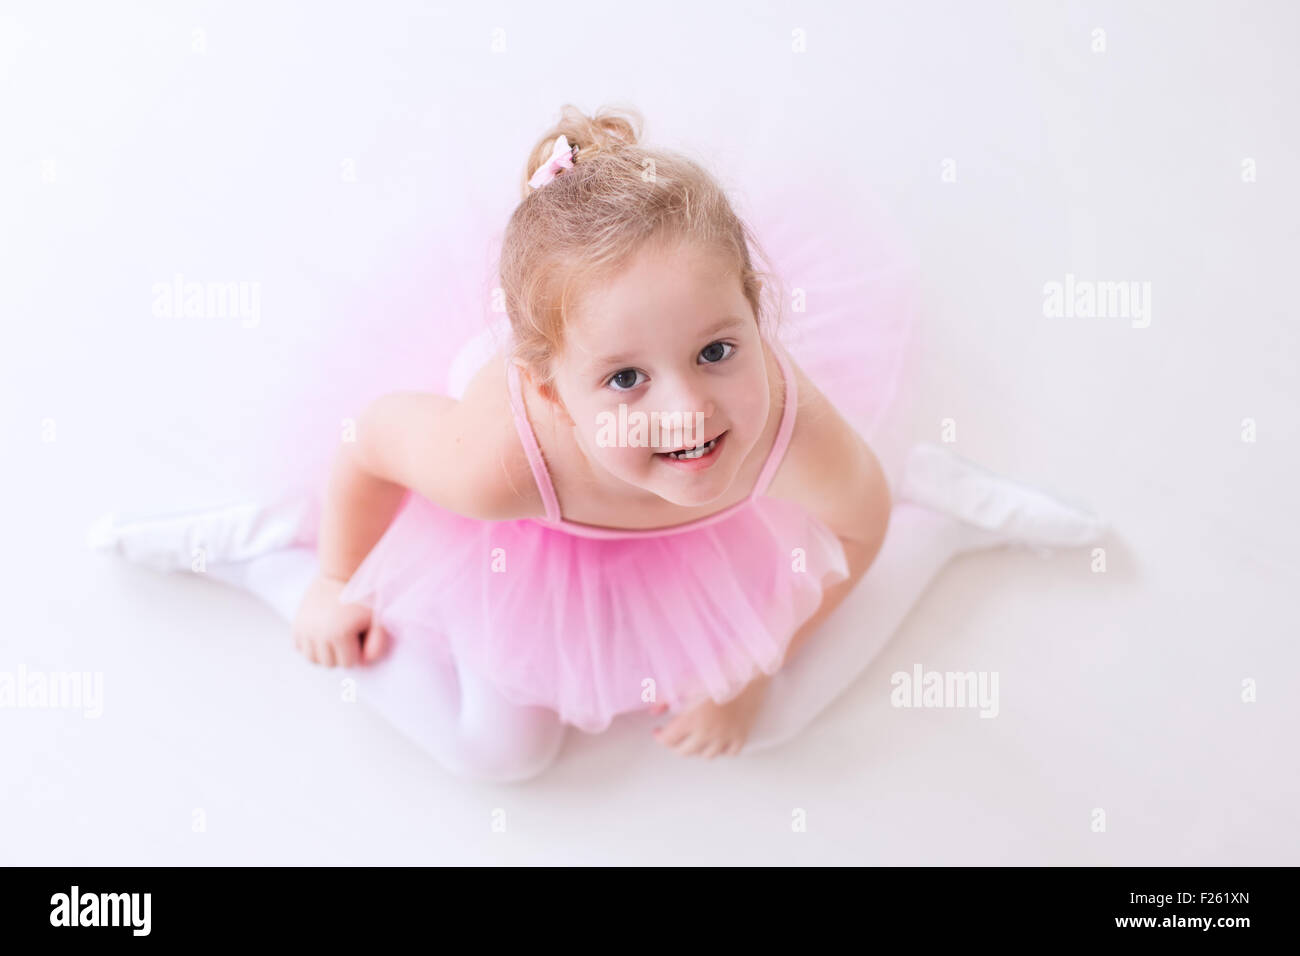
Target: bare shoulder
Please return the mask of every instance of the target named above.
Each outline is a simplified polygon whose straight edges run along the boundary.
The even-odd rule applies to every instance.
[[[885,474],[871,448],[786,352],[796,380],[797,405],[794,429],[787,449],[767,494],[800,503],[841,539],[862,545],[873,553],[883,538],[893,503]]]
[[[512,419],[504,361],[488,361],[470,381],[461,400],[431,393],[397,392],[380,397],[366,409],[359,431],[363,464],[374,474],[405,486],[435,503],[464,516],[487,520],[508,520],[542,514],[542,502]]]
[[[484,365],[471,380],[460,402],[460,409],[466,437],[481,443],[480,453],[476,457],[476,465],[482,476],[483,486],[478,495],[481,517],[490,520],[506,520],[539,516],[545,512],[543,502],[514,422],[504,355],[498,355]]]

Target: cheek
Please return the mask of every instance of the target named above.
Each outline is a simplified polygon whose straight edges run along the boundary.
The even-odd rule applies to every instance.
[[[618,445],[616,435],[614,444],[602,444],[592,440],[584,444],[587,454],[603,468],[612,473],[625,476],[639,473],[648,467],[653,449],[642,447]]]
[[[600,455],[599,464],[605,471],[626,481],[637,483],[645,479],[655,471],[652,456],[652,449],[633,447],[610,447],[599,449]]]
[[[768,401],[764,383],[761,377],[755,377],[746,381],[743,389],[738,389],[729,409],[733,428],[740,434],[755,437],[761,433],[768,414]]]

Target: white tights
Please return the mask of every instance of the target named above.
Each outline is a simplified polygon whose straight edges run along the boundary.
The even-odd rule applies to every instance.
[[[547,767],[560,751],[566,729],[553,711],[538,707],[520,707],[504,699],[493,685],[455,659],[448,649],[428,641],[415,640],[394,631],[389,633],[389,648],[379,661],[346,669],[358,683],[358,698],[455,775],[494,782],[513,782],[533,777]],[[209,565],[210,576],[247,590],[264,600],[287,622],[291,622],[318,568],[315,548],[292,547],[238,563]]]
[[[896,502],[886,538],[875,561],[858,585],[774,678],[744,752],[753,752],[785,742],[800,732],[857,678],[886,643],[940,569],[961,552],[1008,543],[1008,534],[986,530],[918,503]],[[362,700],[449,770],[460,776],[500,782],[520,781],[537,775],[551,763],[561,748],[566,728],[548,708],[516,706],[503,698],[490,683],[460,664],[447,649],[393,634],[390,649],[381,661],[353,668]],[[293,546],[237,563],[209,565],[208,574],[251,592],[290,622],[317,568],[315,549]]]

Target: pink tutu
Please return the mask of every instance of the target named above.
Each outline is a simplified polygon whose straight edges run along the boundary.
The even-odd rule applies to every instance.
[[[760,494],[771,474],[767,468],[753,495],[739,506],[691,525],[651,532],[580,532],[548,512],[548,519],[484,522],[458,516],[411,492],[392,524],[348,582],[341,599],[370,606],[397,640],[443,642],[461,661],[489,679],[513,703],[552,708],[564,722],[593,733],[606,729],[614,717],[661,701],[677,712],[706,696],[723,703],[760,673],[774,674],[795,631],[818,609],[824,588],[848,575],[842,548],[831,531],[797,505]],[[851,197],[822,195],[806,184],[785,182],[767,197],[735,193],[737,212],[750,222],[787,294],[779,337],[795,362],[865,437],[870,437],[895,396],[912,309],[913,283],[906,259],[894,253]],[[498,234],[481,240],[457,238],[489,271]],[[451,350],[441,356],[435,390],[447,392]],[[496,321],[484,297],[472,303],[473,315]],[[495,277],[487,270],[477,289],[490,291]],[[478,328],[459,328],[458,346]],[[520,431],[526,450],[532,431]]]

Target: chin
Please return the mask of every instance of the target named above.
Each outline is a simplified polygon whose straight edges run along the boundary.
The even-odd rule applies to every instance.
[[[656,492],[660,498],[672,504],[682,507],[696,507],[707,503],[707,500],[700,500],[698,496],[684,496],[673,489],[659,489]]]
[[[662,499],[683,507],[696,507],[706,505],[721,498],[730,486],[731,478],[725,481],[710,478],[707,482],[689,480],[679,483],[667,483],[661,482],[657,492]]]

